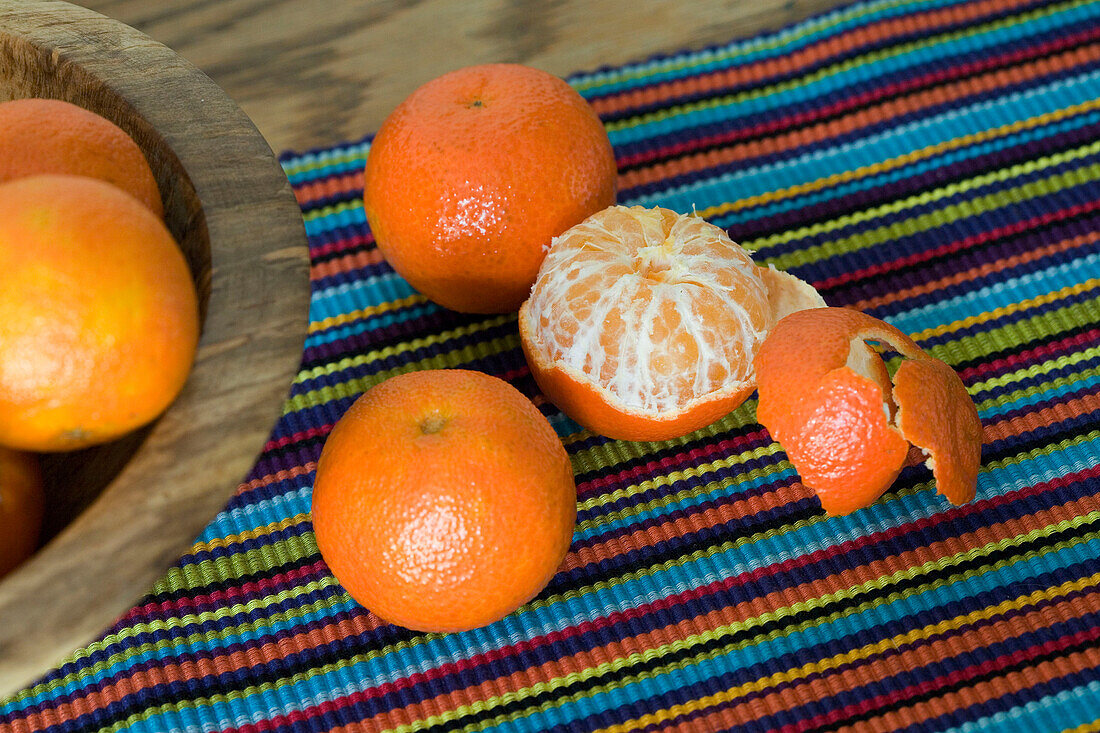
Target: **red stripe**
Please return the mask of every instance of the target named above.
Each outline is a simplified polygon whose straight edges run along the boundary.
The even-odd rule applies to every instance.
[[[326,242],[315,246],[309,246],[311,258],[315,260],[320,257],[350,249],[373,246],[374,242],[374,238],[369,233],[365,234],[356,234],[330,242]]]
[[[717,456],[726,457],[769,445],[772,440],[765,430],[761,429],[698,447],[617,472],[603,475],[577,484],[578,496],[601,492],[609,488],[650,478],[655,473],[660,472],[666,474],[698,463],[703,459],[709,459]]]
[[[1036,364],[1062,356],[1079,352],[1096,345],[1100,338],[1100,328],[1095,328],[1084,332],[1047,343],[1026,350],[960,370],[959,374],[965,383],[970,384],[995,376],[1010,372],[1032,364]]]
[[[623,611],[616,611],[606,616],[558,631],[447,663],[363,691],[359,691],[301,712],[308,718],[326,712],[331,712],[453,674],[469,672],[498,660],[531,651],[542,645],[558,643],[577,636],[592,634],[606,628],[767,578],[782,573],[812,565],[935,524],[945,525],[950,519],[976,513],[992,507],[1009,504],[1057,487],[1100,476],[1100,465],[1005,494],[947,510],[913,522],[852,540],[778,563],[666,597]],[[255,731],[267,731],[285,723],[286,718],[277,716],[259,724]]]
[[[937,247],[894,260],[847,272],[830,278],[814,281],[813,285],[820,290],[831,289],[852,281],[869,279],[874,276],[970,248],[1058,221],[1068,219],[1100,209],[1100,199],[1083,204],[1079,204],[1057,211],[1048,213],[960,239]]]
[[[237,586],[231,586],[205,594],[190,596],[183,596],[170,600],[142,604],[134,607],[123,616],[119,622],[132,625],[147,617],[157,618],[185,614],[205,606],[213,606],[224,607],[243,600],[260,599],[296,586],[316,581],[329,575],[328,567],[320,560],[313,563]]]
[[[1100,626],[1050,640],[953,671],[947,674],[893,690],[887,693],[865,698],[856,703],[833,709],[826,713],[783,726],[776,730],[786,733],[797,733],[824,725],[833,724],[854,716],[863,716],[881,707],[902,702],[914,697],[925,695],[950,686],[954,686],[976,677],[994,674],[1006,668],[1089,641],[1100,639]],[[1016,688],[992,685],[996,697],[1018,692]],[[956,705],[946,705],[933,708],[945,713],[956,709]]]
[[[1049,41],[1038,46],[1025,48],[932,72],[890,84],[823,106],[815,106],[799,113],[778,119],[768,120],[752,126],[714,135],[696,138],[660,148],[647,150],[619,158],[620,167],[634,167],[655,159],[678,156],[697,149],[713,147],[734,142],[741,139],[760,136],[787,128],[795,129],[825,118],[837,116],[848,110],[865,106],[880,100],[901,95],[914,89],[940,84],[957,79],[963,79],[994,68],[1048,55],[1062,49],[1081,44],[1100,36],[1100,28],[1089,28],[1077,34]]]
[[[291,444],[326,435],[330,432],[335,423],[327,423],[318,427],[312,427],[304,431],[300,431],[296,433],[276,439],[268,441],[265,445],[263,450],[266,452],[284,447]]]

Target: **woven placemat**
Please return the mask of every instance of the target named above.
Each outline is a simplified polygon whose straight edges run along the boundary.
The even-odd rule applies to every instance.
[[[514,316],[465,317],[430,304],[393,273],[375,248],[361,209],[361,172],[369,140],[282,157],[303,209],[313,257],[311,327],[293,393],[261,459],[238,493],[173,570],[101,639],[0,707],[0,726],[14,731],[567,730],[874,730],[1097,730],[1100,713],[1100,93],[1100,3],[876,0],[852,5],[773,34],[570,78],[605,119],[621,168],[621,201],[697,211],[768,261],[816,284],[830,304],[855,307],[891,321],[958,370],[978,405],[987,438],[976,502],[954,508],[931,490],[927,468],[910,468],[878,503],[849,517],[828,518],[756,421],[753,400],[710,428],[662,444],[613,442],[584,431],[541,398],[521,355]],[[471,367],[506,378],[537,403],[566,443],[577,475],[579,520],[567,563],[537,600],[487,629],[426,636],[382,623],[348,597],[317,555],[309,515],[312,474],[327,432],[360,392],[393,374],[431,367]]]

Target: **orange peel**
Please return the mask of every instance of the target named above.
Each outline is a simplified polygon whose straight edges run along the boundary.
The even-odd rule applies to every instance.
[[[939,492],[956,505],[974,498],[980,461],[982,429],[978,413],[958,374],[947,364],[930,356],[900,330],[867,314],[843,308],[824,308],[793,313],[776,324],[754,359],[758,394],[757,419],[784,448],[806,487],[813,489],[827,513],[840,516],[870,505],[888,489],[907,462],[913,445],[926,457]],[[881,357],[867,342],[884,343],[905,358],[892,379]]]

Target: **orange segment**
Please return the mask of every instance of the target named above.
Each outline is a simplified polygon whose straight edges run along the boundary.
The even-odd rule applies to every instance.
[[[759,397],[757,417],[785,450],[806,486],[816,491],[826,512],[842,515],[869,505],[889,487],[909,458],[911,442],[931,455],[939,490],[955,504],[973,499],[980,458],[982,431],[975,407],[959,377],[948,365],[927,355],[914,341],[893,326],[862,313],[837,307],[800,311],[782,319],[762,345],[755,359]],[[867,342],[886,343],[905,358],[892,383],[884,362]]]
[[[724,231],[697,217],[681,215],[666,209],[614,206],[597,213],[555,239],[543,263],[531,295],[520,311],[519,327],[525,354],[538,384],[549,399],[585,427],[613,438],[636,440],[661,440],[677,437],[709,424],[737,407],[752,392],[755,379],[751,359],[776,320],[774,300],[784,310],[824,305],[816,291],[791,276],[757,267],[747,252],[728,238]]]
[[[932,470],[938,491],[955,504],[966,503],[974,498],[980,461],[983,430],[977,411],[958,374],[942,361],[930,359],[904,361],[895,375],[894,397],[898,405],[897,424],[907,440],[930,455],[927,462]]]

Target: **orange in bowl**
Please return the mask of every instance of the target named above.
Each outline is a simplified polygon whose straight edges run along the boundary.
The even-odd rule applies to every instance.
[[[515,64],[491,64],[464,68],[439,77],[418,88],[389,115],[371,144],[365,168],[364,208],[380,250],[394,269],[429,299],[454,310],[481,313],[516,311],[528,294],[551,238],[615,201],[617,168],[606,130],[587,102],[563,80],[543,71]]]
[[[576,513],[576,496],[570,459],[552,427],[534,405],[506,381],[478,372],[448,369],[412,372],[388,379],[364,393],[341,418],[326,441],[318,465],[312,500],[313,523],[318,546],[328,566],[350,595],[381,618],[414,630],[440,632],[470,630],[500,619],[534,597],[547,584],[561,564],[571,541]]]
[[[102,116],[73,104],[55,99],[27,98],[0,103],[0,183],[37,174],[67,174],[88,176],[111,183],[134,196],[159,217],[163,215],[163,204],[154,175],[142,151],[126,132]]]
[[[663,440],[678,437],[718,420],[741,404],[755,388],[753,356],[774,324],[789,311],[825,305],[816,290],[789,274],[755,265],[749,254],[717,227],[700,218],[660,208],[613,206],[596,214],[554,240],[528,300],[519,311],[521,344],[538,385],[551,401],[581,425],[611,438],[634,440]]]
[[[138,200],[109,183],[81,176],[41,175],[0,183],[0,344],[0,444],[31,451],[70,450],[111,440],[153,420],[175,398],[189,373],[199,334],[198,302],[191,271],[163,222]]]

